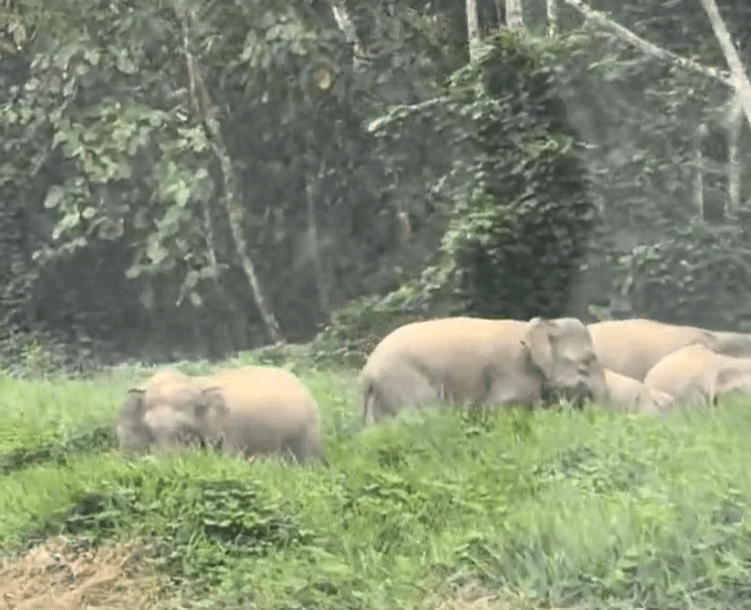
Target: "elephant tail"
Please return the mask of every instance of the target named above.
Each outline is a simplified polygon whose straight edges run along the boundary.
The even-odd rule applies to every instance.
[[[376,398],[375,395],[375,388],[372,382],[367,385],[364,396],[363,407],[363,426],[371,425],[374,421],[374,406]]]

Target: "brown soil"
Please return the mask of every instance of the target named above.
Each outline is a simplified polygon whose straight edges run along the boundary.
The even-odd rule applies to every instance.
[[[75,547],[59,538],[34,548],[23,556],[0,561],[0,610],[80,610],[98,608],[130,610],[139,610],[151,607],[158,598],[162,589],[161,581],[144,557],[143,549],[134,544],[117,547],[101,547],[97,549]]]

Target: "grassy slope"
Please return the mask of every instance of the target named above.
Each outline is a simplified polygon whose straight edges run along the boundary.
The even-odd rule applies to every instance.
[[[111,437],[79,436],[99,425],[110,426],[126,388],[145,372],[130,371],[95,381],[52,381],[22,382],[0,379],[0,453],[6,457],[40,445],[64,449],[35,453],[36,464],[7,460],[0,490],[0,547],[10,549],[34,535],[58,530],[124,540],[136,536],[157,540],[167,570],[192,588],[183,594],[223,608],[246,607],[249,598],[265,609],[314,607],[403,609],[415,607],[440,588],[477,580],[490,590],[521,592],[564,606],[630,608],[720,608],[748,606],[751,598],[751,528],[747,516],[751,486],[751,445],[747,440],[751,411],[746,404],[727,404],[717,412],[655,420],[588,412],[509,413],[493,419],[447,411],[358,431],[359,401],[352,372],[302,372],[301,376],[321,403],[329,464],[295,469],[271,461],[250,464],[206,453],[189,456],[148,457],[129,463],[115,452]],[[202,373],[206,368],[193,364],[184,370]],[[206,482],[234,480],[221,487]]]

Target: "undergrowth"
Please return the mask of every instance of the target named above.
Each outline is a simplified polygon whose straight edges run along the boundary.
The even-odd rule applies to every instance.
[[[416,608],[437,593],[478,581],[485,590],[527,596],[542,606],[593,608],[707,609],[748,606],[751,601],[751,525],[747,517],[751,487],[751,449],[745,437],[751,421],[748,405],[734,402],[712,411],[656,419],[586,411],[472,413],[449,409],[414,415],[361,431],[359,424],[359,398],[353,372],[297,371],[321,404],[328,461],[295,468],[273,459],[249,462],[204,451],[189,455],[160,455],[127,460],[117,452],[111,428],[122,393],[144,373],[131,371],[90,382],[0,380],[3,435],[0,439],[0,546],[9,554],[60,534],[92,543],[145,540],[157,566],[172,582],[170,604],[185,608]]]

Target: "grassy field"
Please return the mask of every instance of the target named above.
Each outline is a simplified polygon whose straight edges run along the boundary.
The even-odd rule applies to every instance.
[[[725,404],[715,411],[657,419],[609,414],[600,411],[473,414],[449,409],[360,430],[360,399],[353,372],[294,369],[317,397],[323,413],[328,463],[294,468],[272,460],[249,463],[206,452],[126,460],[117,453],[112,424],[127,387],[149,371],[125,368],[88,381],[58,380],[19,381],[0,377],[0,546],[6,557],[0,579],[5,595],[0,608],[215,608],[405,610],[416,608],[599,608],[708,609],[751,607],[751,525],[747,514],[751,489],[751,409],[744,403]],[[210,369],[204,364],[179,366],[196,374]],[[50,583],[55,583],[57,602],[49,602]]]

